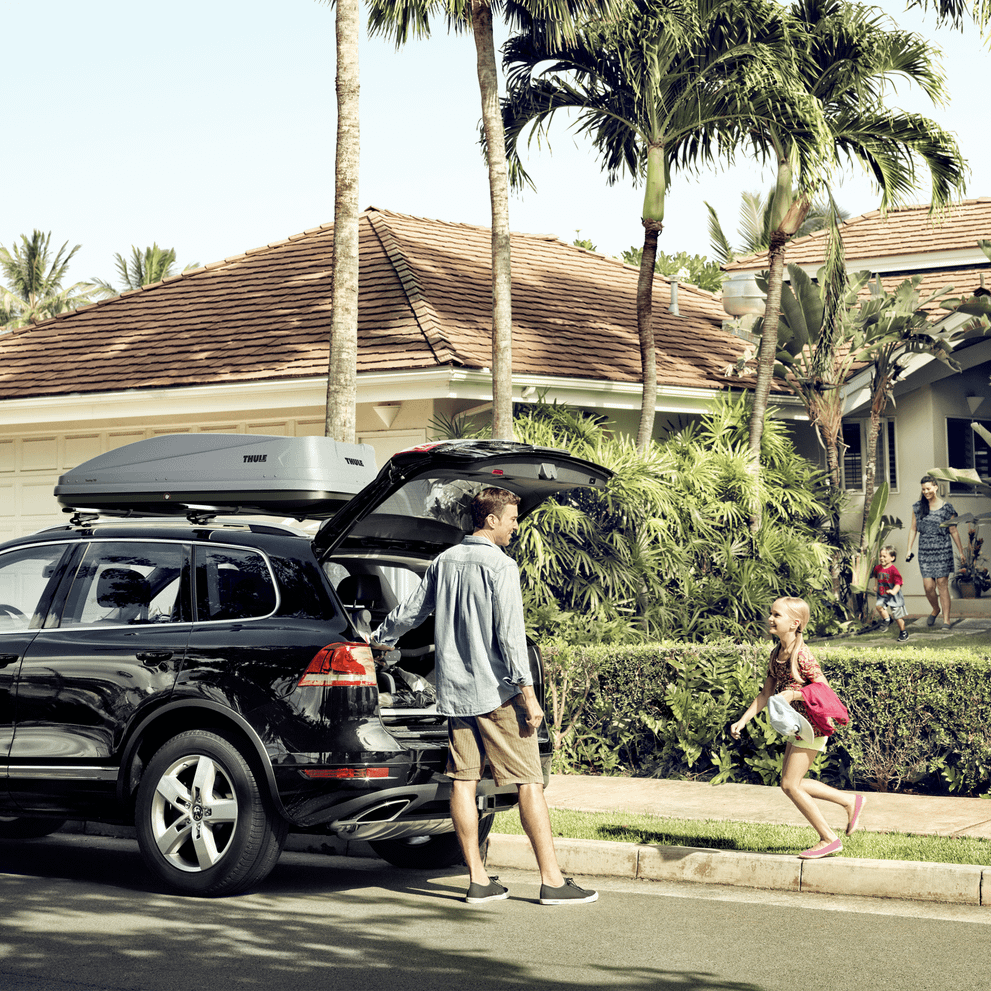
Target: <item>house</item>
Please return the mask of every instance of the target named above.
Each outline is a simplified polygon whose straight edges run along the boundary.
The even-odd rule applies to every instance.
[[[326,225],[0,337],[0,538],[27,532],[62,520],[51,492],[59,474],[97,454],[155,434],[196,431],[323,435],[331,303],[332,225]],[[486,409],[491,402],[490,231],[486,228],[428,220],[372,208],[361,215],[357,439],[374,447],[379,463],[396,451],[433,437],[432,421]],[[636,319],[636,269],[543,235],[513,234],[514,398],[542,397],[605,413],[615,429],[634,435],[641,405],[640,361]],[[738,359],[745,342],[723,330],[720,298],[690,285],[679,285],[674,308],[670,281],[658,275],[653,292],[658,374],[658,431],[669,417],[698,415],[716,392],[730,387],[723,370]],[[775,395],[784,415],[802,416],[801,404],[781,389]]]
[[[885,412],[878,449],[878,479],[886,477],[892,487],[887,512],[903,521],[905,529],[890,538],[903,557],[913,505],[919,498],[919,479],[932,467],[974,468],[984,477],[991,477],[991,448],[969,426],[975,420],[991,427],[991,337],[963,343],[953,354],[963,369],[959,374],[927,355],[913,355],[895,389],[895,400]],[[921,275],[922,298],[945,287],[952,286],[954,296],[969,296],[986,286],[991,291],[991,263],[976,242],[991,238],[991,197],[957,203],[942,216],[930,217],[927,205],[892,210],[885,217],[876,211],[848,220],[841,228],[848,271],[872,272],[889,292],[910,276]],[[866,426],[869,419],[869,369],[854,376],[845,388],[843,484],[852,497],[846,526],[859,530],[864,488]],[[799,265],[813,277],[824,262],[827,232],[817,232],[789,243],[785,263]],[[989,512],[991,503],[964,485],[952,485],[944,494],[960,514]],[[902,568],[909,608],[919,612],[928,611],[918,570],[914,564]],[[726,266],[727,273],[738,283],[767,267],[766,256],[751,256]],[[949,328],[965,319],[933,308],[934,330]],[[985,525],[983,536],[991,536],[991,526]]]

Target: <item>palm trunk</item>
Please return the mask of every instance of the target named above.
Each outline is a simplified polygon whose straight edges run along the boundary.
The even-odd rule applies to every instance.
[[[877,442],[880,431],[880,421],[887,397],[877,384],[879,372],[877,366],[874,371],[875,381],[873,388],[868,434],[866,440],[864,502],[860,540],[861,553],[867,552],[866,544],[868,521],[871,502],[874,495],[876,479]],[[886,361],[883,353],[878,358],[878,366]]]
[[[638,279],[637,298],[637,318],[642,370],[642,403],[636,443],[639,450],[645,452],[652,438],[656,406],[657,386],[656,349],[652,321],[652,296],[658,237],[663,225],[659,222],[643,218],[643,225],[645,230],[644,243]]]
[[[509,219],[509,201],[504,129],[499,101],[498,80],[490,3],[485,0],[471,0],[471,17],[476,50],[476,63],[482,109],[482,119],[486,142],[492,223],[491,235],[493,312],[492,345],[493,405],[492,438],[513,440],[512,406],[512,369],[511,254]]]
[[[359,152],[359,85],[358,42],[360,31],[360,0],[337,0],[336,23],[336,88],[338,120],[335,172],[334,245],[331,328],[325,430],[325,434],[338,441],[353,443],[356,437],[356,385],[359,261],[359,207],[358,202]]]
[[[663,144],[654,143],[648,147],[644,198],[641,218],[645,233],[637,287],[637,319],[642,371],[642,389],[641,412],[637,435],[637,448],[645,453],[653,437],[653,428],[656,411],[657,381],[656,349],[652,320],[652,300],[658,237],[663,228],[665,203],[668,180],[668,167]]]
[[[753,408],[750,421],[749,448],[753,456],[753,471],[759,471],[760,448],[777,351],[778,331],[786,245],[790,235],[775,230],[771,236],[769,255],[769,277],[760,347],[758,354],[758,371],[753,397]]]

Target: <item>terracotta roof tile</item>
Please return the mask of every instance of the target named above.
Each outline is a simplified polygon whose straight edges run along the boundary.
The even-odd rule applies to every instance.
[[[0,399],[82,392],[317,376],[326,373],[331,306],[333,227],[324,225],[25,329],[0,334]],[[491,365],[490,231],[486,228],[428,220],[370,208],[360,218],[359,371],[411,370],[453,365],[479,369]],[[512,234],[514,372],[634,382],[641,380],[636,320],[637,269],[545,236]],[[680,317],[668,313],[670,289],[666,279],[655,279],[654,320],[660,385],[725,389],[724,368],[735,361],[744,344],[720,328],[725,316],[717,296],[684,283],[679,290]]]
[[[841,229],[848,268],[856,269],[856,261],[882,258],[891,259],[900,256],[937,255],[941,253],[976,252],[978,256],[977,240],[991,238],[991,197],[963,201],[950,207],[941,215],[930,216],[928,204],[890,210],[886,217],[876,210],[848,220]],[[819,231],[788,243],[786,262],[806,266],[822,265],[828,233]],[[725,267],[728,272],[751,270],[766,264],[766,253],[739,259]]]

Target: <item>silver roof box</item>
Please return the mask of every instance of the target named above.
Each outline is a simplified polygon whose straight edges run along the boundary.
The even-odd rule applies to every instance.
[[[369,445],[343,444],[324,437],[291,437],[241,434],[188,433],[157,436],[121,447],[89,460],[61,476],[54,491],[57,501],[67,510],[122,515],[226,515],[233,514],[272,515],[303,519],[327,519],[376,477],[374,450]]]

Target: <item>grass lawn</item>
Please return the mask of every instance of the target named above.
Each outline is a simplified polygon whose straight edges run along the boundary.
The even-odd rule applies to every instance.
[[[555,836],[576,839],[589,839],[641,844],[699,847],[787,855],[794,855],[819,841],[810,827],[711,820],[691,820],[657,817],[644,814],[593,813],[550,809],[551,825]],[[861,830],[850,837],[842,837],[844,844],[843,856],[858,858],[991,866],[991,840],[892,833],[874,833]],[[517,811],[497,813],[493,833],[523,835]]]

